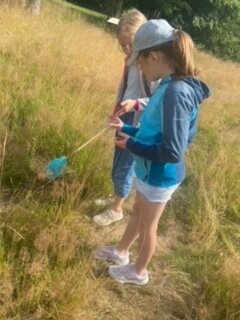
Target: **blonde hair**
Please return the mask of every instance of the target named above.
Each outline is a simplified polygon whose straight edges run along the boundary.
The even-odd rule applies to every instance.
[[[152,48],[149,48],[140,52],[143,56],[147,57],[150,51],[159,51],[163,53],[174,65],[175,71],[174,75],[178,77],[187,76],[195,76],[200,72],[195,68],[194,55],[194,44],[191,37],[185,32],[181,30],[174,30],[174,40],[160,45]]]
[[[133,37],[142,24],[144,24],[147,20],[146,18],[139,10],[135,9],[131,9],[129,10],[124,12],[121,17],[117,27],[116,34],[118,36],[123,33],[129,33],[129,35]]]

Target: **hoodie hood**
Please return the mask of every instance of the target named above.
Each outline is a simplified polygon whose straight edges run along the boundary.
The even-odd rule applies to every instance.
[[[196,78],[192,77],[193,78],[186,78],[182,79],[184,82],[188,84],[192,88],[195,93],[197,101],[200,104],[211,95],[211,91],[209,87],[202,81]]]

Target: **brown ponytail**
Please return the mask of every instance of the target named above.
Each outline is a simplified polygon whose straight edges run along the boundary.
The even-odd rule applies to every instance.
[[[193,53],[194,51],[194,44],[191,38],[188,34],[183,31],[179,30],[174,30],[175,38],[172,45],[172,57],[175,68],[175,72],[176,76],[194,76],[197,74],[197,70],[195,68]]]

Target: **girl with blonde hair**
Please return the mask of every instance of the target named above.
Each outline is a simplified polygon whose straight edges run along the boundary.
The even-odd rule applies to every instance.
[[[119,115],[124,111],[126,113],[120,116],[121,120],[126,124],[136,126],[138,123],[140,110],[146,103],[146,98],[154,88],[154,84],[148,84],[146,80],[138,68],[135,62],[129,61],[132,53],[132,42],[135,34],[141,25],[142,25],[146,22],[146,18],[141,12],[136,9],[131,9],[122,15],[118,24],[116,34],[119,44],[125,56],[125,64],[123,76],[119,88],[116,101],[116,105],[112,114]],[[123,218],[122,206],[125,200],[128,196],[132,185],[134,156],[128,151],[115,146],[115,149],[112,168],[112,179],[114,187],[114,198],[111,207],[99,214],[94,216],[93,221],[100,226],[105,226],[118,221]]]

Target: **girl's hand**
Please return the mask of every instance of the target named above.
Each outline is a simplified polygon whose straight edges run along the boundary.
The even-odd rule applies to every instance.
[[[121,130],[124,124],[120,119],[112,116],[108,119],[108,123],[110,127],[115,129],[119,131]]]
[[[115,141],[115,145],[119,148],[124,149],[126,149],[126,145],[129,138],[130,137],[126,135],[124,136],[118,136],[116,137],[114,143]]]
[[[113,111],[113,116],[118,117],[123,114],[128,112],[132,110],[136,104],[136,100],[130,99],[128,99],[122,102],[118,105],[118,108],[115,108],[114,113]]]

